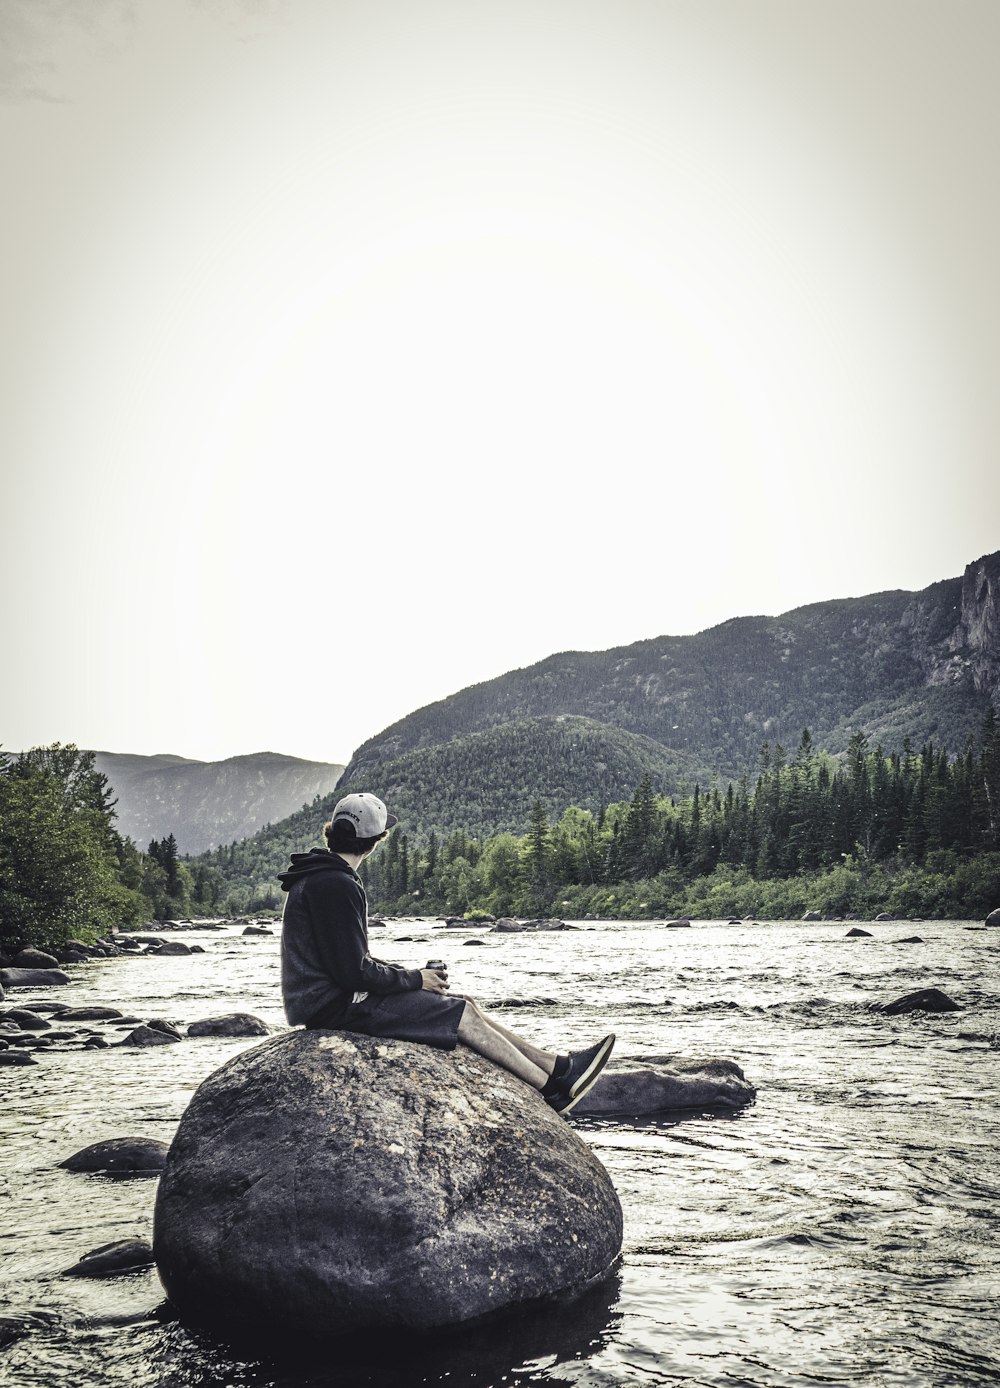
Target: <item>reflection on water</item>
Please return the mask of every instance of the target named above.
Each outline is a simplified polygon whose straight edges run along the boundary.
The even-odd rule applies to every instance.
[[[578,1365],[608,1345],[619,1317],[615,1310],[620,1290],[620,1276],[615,1270],[602,1282],[574,1299],[534,1306],[483,1325],[433,1333],[347,1337],[325,1346],[261,1345],[252,1359],[235,1357],[211,1337],[173,1324],[157,1345],[150,1363],[156,1388],[210,1388],[221,1381],[234,1382],[234,1366],[238,1364],[237,1380],[248,1388],[263,1388],[278,1383],[314,1388],[350,1388],[354,1385],[376,1384],[383,1388],[407,1388],[414,1384],[441,1384],[453,1388],[473,1388],[484,1383],[526,1384],[536,1382],[543,1371],[548,1385],[563,1385],[577,1381],[560,1373],[560,1366]]]
[[[38,1311],[30,1333],[0,1353],[4,1384],[122,1388],[351,1384],[546,1385],[610,1388],[641,1384],[733,1385],[872,1384],[919,1388],[995,1384],[1000,1378],[1000,1109],[998,932],[971,932],[958,923],[922,923],[923,945],[894,943],[913,929],[891,923],[870,926],[872,939],[848,940],[837,925],[696,926],[681,932],[607,922],[567,934],[490,936],[477,948],[424,923],[400,922],[379,933],[379,953],[417,962],[427,944],[448,958],[454,985],[487,1004],[506,1003],[505,1022],[560,1050],[589,1042],[613,1019],[622,1059],[668,1055],[732,1057],[760,1089],[756,1105],[735,1115],[675,1114],[623,1125],[594,1120],[575,1124],[611,1172],[625,1211],[625,1250],[620,1272],[577,1302],[540,1307],[497,1324],[430,1336],[340,1343],[311,1358],[274,1351],[240,1354],[173,1321],[152,1271],[93,1283],[58,1275],[84,1252],[112,1239],[149,1236],[155,1181],[115,1181],[61,1171],[57,1162],[90,1141],[131,1134],[167,1138],[203,1076],[251,1042],[205,1038],[145,1051],[54,1052],[29,1068],[0,1070],[0,1315]],[[237,1009],[281,1024],[275,938],[204,934],[206,955],[104,962],[75,968],[73,985],[33,996],[114,1006],[183,1023]],[[940,987],[963,1006],[957,1013],[885,1018],[878,1005],[926,985]]]

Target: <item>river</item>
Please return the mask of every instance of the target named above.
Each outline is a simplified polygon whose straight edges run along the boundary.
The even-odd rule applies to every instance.
[[[207,1074],[253,1041],[204,1038],[151,1049],[40,1052],[35,1066],[0,1069],[0,1300],[3,1314],[42,1310],[46,1324],[0,1353],[0,1378],[7,1388],[304,1388],[438,1384],[445,1388],[636,1388],[640,1385],[877,1385],[881,1388],[963,1388],[1000,1382],[1000,932],[958,922],[872,924],[872,938],[848,939],[844,923],[704,923],[673,930],[647,923],[585,922],[574,932],[499,935],[400,919],[373,933],[373,952],[414,965],[443,955],[454,987],[487,1005],[515,1001],[503,1021],[553,1049],[583,1046],[614,1027],[617,1061],[665,1054],[732,1057],[758,1089],[757,1102],[736,1114],[676,1113],[641,1123],[574,1123],[611,1173],[625,1212],[624,1253],[615,1275],[576,1304],[551,1306],[483,1331],[345,1343],[315,1359],[246,1359],[206,1336],[190,1334],[169,1314],[154,1269],[101,1281],[64,1278],[61,1271],[101,1243],[150,1235],[156,1179],[116,1180],[61,1171],[59,1161],[99,1139],[135,1134],[169,1140],[190,1095]],[[134,1016],[168,1018],[181,1024],[229,1011],[249,1011],[280,1027],[277,938],[245,936],[234,926],[177,937],[206,946],[203,955],[104,960],[71,967],[70,986],[8,993],[7,1008],[44,1000],[116,1006]],[[927,985],[942,989],[962,1007],[957,1012],[886,1017],[877,1006]]]

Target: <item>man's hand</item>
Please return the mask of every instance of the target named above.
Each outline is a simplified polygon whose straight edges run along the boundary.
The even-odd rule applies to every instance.
[[[447,993],[449,989],[446,972],[442,970],[432,970],[424,969],[420,971],[422,979],[422,989],[441,994]]]

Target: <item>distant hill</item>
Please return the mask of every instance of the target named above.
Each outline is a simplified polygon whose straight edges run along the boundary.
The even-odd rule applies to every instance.
[[[692,777],[716,772],[723,782],[754,770],[764,740],[793,749],[807,726],[817,747],[840,754],[856,728],[889,751],[930,739],[955,753],[980,726],[987,704],[1000,698],[1000,557],[999,552],[969,564],[963,577],[941,581],[919,592],[895,591],[812,604],[775,617],[740,617],[693,636],[663,636],[602,652],[566,652],[457,693],[401,719],[357,749],[337,789],[367,787],[406,808],[417,833],[461,824],[472,832],[525,824],[524,806],[538,795],[555,811],[569,803],[592,804],[628,778],[654,745],[669,756],[649,768],[657,789],[671,794]],[[628,748],[633,765],[615,764]]]
[[[238,756],[215,762],[203,762],[170,755],[143,756],[97,751],[96,766],[108,777],[117,799],[118,829],[144,850],[150,841],[174,833],[180,852],[194,854],[250,836],[269,823],[283,819],[335,786],[344,766],[310,761],[269,752]]]

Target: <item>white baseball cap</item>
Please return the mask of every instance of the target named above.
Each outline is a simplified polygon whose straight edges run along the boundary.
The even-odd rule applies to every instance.
[[[335,806],[331,822],[335,827],[341,821],[352,826],[356,837],[363,839],[377,837],[398,823],[397,817],[389,813],[384,803],[376,796],[366,793],[354,793],[343,798]]]

